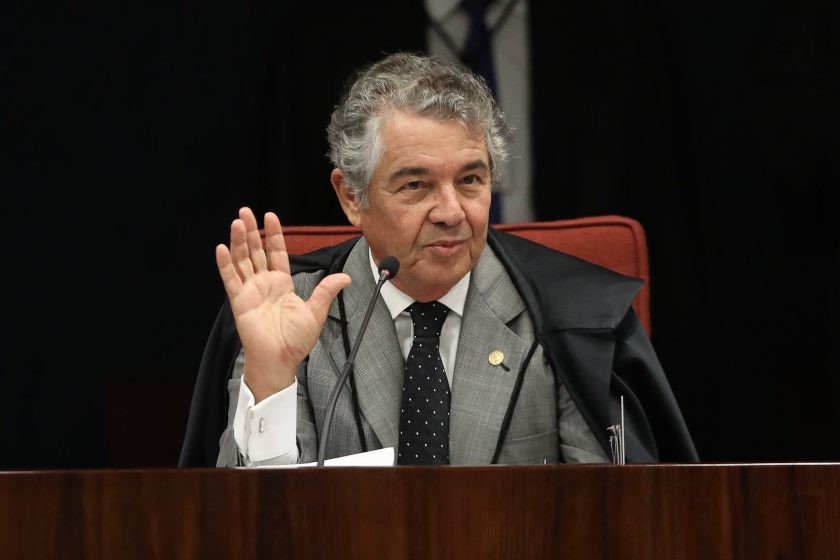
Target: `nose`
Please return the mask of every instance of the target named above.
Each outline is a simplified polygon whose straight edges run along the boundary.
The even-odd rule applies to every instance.
[[[448,226],[456,225],[465,219],[465,213],[462,205],[462,201],[454,185],[450,184],[440,186],[437,190],[433,206],[429,214],[429,218],[431,222]]]

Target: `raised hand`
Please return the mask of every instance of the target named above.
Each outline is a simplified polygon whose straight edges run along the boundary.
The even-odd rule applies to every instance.
[[[303,301],[294,291],[286,248],[279,219],[273,212],[266,213],[264,218],[265,244],[264,249],[254,213],[247,207],[239,210],[239,218],[231,223],[230,247],[220,243],[216,248],[216,259],[219,272],[230,301],[238,332],[246,357],[245,380],[257,402],[293,384],[296,368],[307,356],[316,342],[327,316],[330,303],[351,280],[348,275],[341,273],[327,276],[317,286],[307,301]]]

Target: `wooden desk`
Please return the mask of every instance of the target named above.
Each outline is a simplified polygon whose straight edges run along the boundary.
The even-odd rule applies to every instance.
[[[840,464],[774,464],[748,465],[573,466],[406,468],[308,468],[293,470],[235,469],[0,472],[0,559],[25,558],[246,558],[458,558],[715,559],[840,558]]]

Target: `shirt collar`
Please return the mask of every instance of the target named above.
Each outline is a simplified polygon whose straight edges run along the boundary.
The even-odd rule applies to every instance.
[[[471,270],[460,280],[443,296],[437,300],[459,316],[463,315],[471,275]],[[386,282],[381,288],[381,296],[386,305],[393,320],[409,306],[416,301],[401,291],[390,282]],[[369,248],[369,260],[372,273],[376,283],[379,279],[379,270],[372,256],[371,250]]]

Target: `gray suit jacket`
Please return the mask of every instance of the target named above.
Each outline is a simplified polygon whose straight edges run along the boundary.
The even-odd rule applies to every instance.
[[[451,388],[450,455],[451,464],[488,464],[492,459],[518,373],[534,342],[535,334],[525,305],[496,255],[486,246],[472,274],[462,324]],[[539,345],[530,360],[498,459],[498,463],[604,462],[608,459],[564,388],[547,363]],[[400,405],[404,364],[394,326],[384,302],[379,298],[360,347],[354,371],[362,429],[369,448],[397,447]],[[298,406],[297,433],[300,462],[314,462],[327,403],[346,357],[338,303],[334,301],[318,342],[298,371]],[[350,252],[344,269],[354,280],[343,292],[349,339],[354,342],[375,286],[369,263],[367,242],[362,238]],[[327,447],[327,458],[363,451],[356,427],[350,390],[345,386],[338,401]],[[221,435],[218,466],[237,465],[238,455],[232,428],[244,361],[241,356],[228,383],[229,404],[227,429]],[[294,276],[296,291],[306,299],[324,273],[302,273]],[[505,368],[488,363],[488,355],[495,350],[503,351]]]

